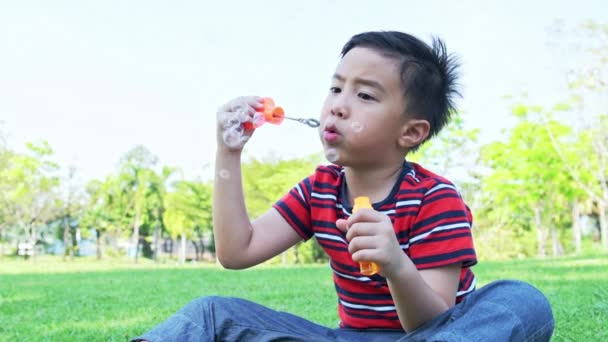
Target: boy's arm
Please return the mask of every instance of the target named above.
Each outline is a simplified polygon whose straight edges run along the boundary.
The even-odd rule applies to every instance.
[[[444,312],[455,304],[462,268],[472,266],[476,261],[470,229],[472,218],[468,209],[453,186],[440,184],[427,193],[411,229],[408,242],[408,254],[404,253],[397,238],[390,218],[385,214],[368,209],[362,209],[352,215],[346,220],[338,220],[336,224],[338,228],[346,232],[350,252],[354,261],[373,261],[379,265],[382,274],[387,280],[402,327],[409,332]]]
[[[404,266],[400,269],[387,280],[402,327],[409,333],[421,325],[446,311],[454,305],[456,297],[461,269],[461,265],[457,264],[425,270],[417,270],[410,258],[403,254],[403,259]]]
[[[250,267],[279,254],[302,239],[274,208],[267,211],[253,222],[249,219],[245,205],[241,176],[241,153],[244,141],[238,146],[226,146],[222,139],[223,128],[221,118],[218,122],[218,146],[216,156],[216,174],[213,195],[213,223],[217,257],[221,264],[226,268],[239,269]],[[246,106],[250,114],[256,104],[256,98],[240,99],[242,105]],[[220,110],[222,115],[229,114],[232,109],[236,107],[233,103],[229,103]]]
[[[384,214],[368,209],[362,209],[347,220],[338,220],[336,224],[338,228],[346,232],[346,237],[349,242],[349,250],[355,262],[372,261],[379,265],[381,273],[387,280],[394,303],[402,326],[405,331],[410,332],[426,322],[446,311],[455,304],[461,268],[461,263],[422,270],[418,270],[413,262],[402,250],[396,238],[390,218]]]

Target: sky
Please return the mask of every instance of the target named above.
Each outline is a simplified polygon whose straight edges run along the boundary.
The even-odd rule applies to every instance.
[[[0,0],[0,131],[10,148],[22,151],[25,142],[47,140],[54,150],[54,159],[64,167],[75,166],[81,180],[100,179],[116,171],[121,156],[137,145],[145,145],[164,164],[180,168],[186,178],[207,178],[211,175],[215,149],[215,118],[217,108],[234,97],[245,95],[271,96],[292,117],[317,118],[343,45],[353,34],[373,30],[397,30],[410,33],[428,42],[432,35],[444,39],[449,51],[458,56],[462,64],[460,81],[463,98],[457,101],[467,128],[480,128],[482,141],[496,138],[509,122],[509,105],[504,96],[528,93],[530,97],[544,102],[559,101],[565,90],[563,69],[576,46],[556,47],[556,27],[565,34],[585,20],[608,24],[608,2],[602,1],[375,1],[331,0],[283,1],[154,1],[146,0],[62,1]],[[280,126],[264,125],[247,144],[244,155],[262,158],[295,158],[321,152],[317,131],[297,123],[286,122]]]

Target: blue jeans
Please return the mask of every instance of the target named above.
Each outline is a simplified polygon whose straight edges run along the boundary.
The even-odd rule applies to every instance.
[[[144,340],[155,342],[166,341],[342,341],[369,341],[373,342],[396,341],[549,341],[553,331],[554,323],[551,307],[548,301],[542,293],[530,285],[519,281],[497,281],[473,292],[462,302],[408,334],[401,330],[387,330],[369,329],[361,330],[324,327],[288,313],[275,311],[258,304],[241,299],[220,297],[203,297],[190,302],[174,315],[133,341]]]

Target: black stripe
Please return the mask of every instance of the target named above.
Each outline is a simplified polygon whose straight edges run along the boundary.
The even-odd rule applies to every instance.
[[[317,241],[324,249],[333,250],[341,252],[348,252],[348,247],[347,245],[343,245],[343,247],[339,246],[332,245],[325,243],[329,241],[333,241],[336,243],[340,243],[334,240],[320,239],[317,237]]]
[[[310,207],[307,202],[303,199],[302,198],[296,187],[295,187],[290,191],[290,195],[298,201],[302,207],[307,208],[310,210]]]
[[[390,305],[394,305],[394,303],[391,294],[373,294],[359,293],[351,292],[339,287],[336,284],[336,291],[340,294],[358,299],[365,300],[390,301],[390,304],[382,304],[383,306]],[[359,303],[365,305],[381,305],[381,304],[371,304]]]
[[[469,229],[467,228],[461,228],[457,229],[453,230],[454,231],[466,230],[466,231],[455,234],[450,234],[445,236],[437,237],[436,237],[432,235],[429,235],[434,237],[430,238],[428,238],[421,240],[417,240],[419,241],[413,244],[416,244],[422,242],[426,243],[431,242],[437,242],[442,241],[451,240],[455,238],[466,237],[471,237],[471,233]],[[447,232],[451,232],[453,231],[451,230],[449,231],[445,231]]]
[[[449,253],[437,254],[432,256],[415,258],[412,258],[412,260],[416,265],[420,264],[433,263],[443,261],[448,261],[452,259],[455,259],[462,256],[472,256],[471,260],[475,258],[475,253],[474,249],[462,249]],[[460,260],[456,262],[464,262]],[[468,261],[470,260],[465,260]]]
[[[423,188],[418,188],[412,189],[408,188],[402,189],[399,190],[398,195],[402,195],[419,194],[424,195],[429,189],[425,187]],[[404,197],[406,198],[397,197],[398,200],[417,199],[422,199],[422,196],[418,197]]]
[[[312,198],[311,205],[313,208],[332,209],[339,209],[337,208],[336,207],[336,203],[331,200],[325,200],[326,202],[329,201],[331,201],[327,204],[319,203],[317,202],[321,202],[321,199]]]
[[[284,202],[280,201],[276,205],[280,207],[282,209],[283,213],[287,215],[292,222],[297,226],[296,228],[300,230],[303,234],[309,238],[313,236],[313,231],[312,233],[308,226],[304,225],[299,219]]]
[[[396,310],[387,311],[383,311],[384,314],[380,313],[376,311],[365,309],[357,309],[349,308],[345,306],[340,303],[344,310],[348,315],[353,317],[369,319],[376,320],[387,320],[394,321],[399,319],[397,315]],[[373,314],[365,314],[360,312],[364,312],[375,313]]]
[[[453,189],[448,189],[451,190],[449,193],[445,193],[434,196],[436,192],[437,193],[440,193],[445,189],[441,189],[434,192],[424,199],[424,204],[427,205],[436,201],[448,198],[451,198],[459,200],[462,204],[462,199],[459,194],[453,191]]]
[[[465,211],[461,210],[454,210],[450,211],[445,211],[441,213],[426,219],[420,220],[413,225],[412,231],[416,232],[416,235],[422,234],[426,232],[431,230],[436,227],[434,224],[442,220],[457,218],[461,218],[463,219],[462,223],[466,222],[470,223],[468,219]],[[461,223],[459,222],[451,222],[449,224]],[[426,228],[424,230],[421,228]]]

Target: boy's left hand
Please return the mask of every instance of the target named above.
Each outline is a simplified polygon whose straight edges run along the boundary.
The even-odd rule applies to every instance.
[[[349,251],[354,262],[374,262],[378,264],[382,276],[390,278],[399,271],[403,269],[406,256],[399,244],[395,234],[391,220],[387,215],[378,212],[371,209],[360,209],[346,220],[340,219],[336,221],[336,225],[341,231],[346,232],[346,237],[349,242]]]

